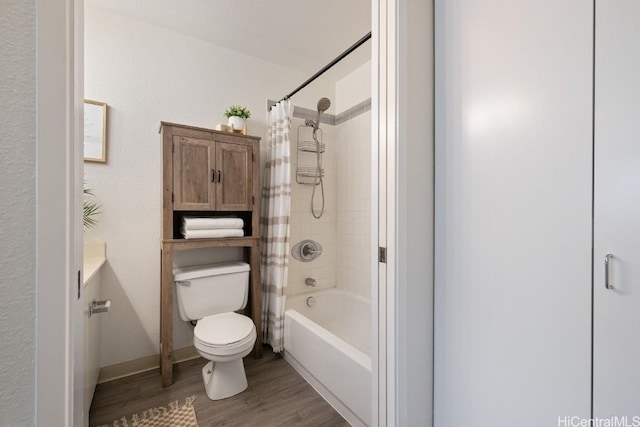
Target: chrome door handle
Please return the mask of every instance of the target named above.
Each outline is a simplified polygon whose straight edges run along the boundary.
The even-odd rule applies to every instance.
[[[613,254],[608,254],[606,255],[605,256],[605,288],[609,290],[614,289],[614,287],[610,282],[610,270],[609,272],[610,266],[610,259],[614,257]]]

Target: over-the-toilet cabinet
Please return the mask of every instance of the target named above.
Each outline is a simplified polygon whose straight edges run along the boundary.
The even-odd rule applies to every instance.
[[[174,210],[211,210],[226,211],[251,210],[253,205],[253,164],[255,160],[257,147],[253,140],[206,132],[201,135],[190,136],[178,134],[173,135],[173,180]]]
[[[259,167],[259,137],[224,132],[184,125],[163,122],[161,127],[163,160],[163,213],[162,230],[160,348],[162,384],[166,386],[172,384],[173,346],[173,263],[175,251],[221,247],[239,247],[244,248],[246,258],[250,265],[250,290],[248,310],[258,332],[262,330],[261,307],[259,212],[260,208]],[[182,217],[187,215],[202,216],[234,216],[244,219],[244,237],[189,239],[182,238],[180,227]],[[253,356],[260,357],[262,349],[262,334],[258,333]]]

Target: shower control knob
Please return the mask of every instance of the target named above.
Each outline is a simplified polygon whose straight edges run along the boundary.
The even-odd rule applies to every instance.
[[[305,280],[305,284],[308,286],[314,287],[317,286],[317,280],[313,278],[306,278]]]
[[[304,240],[299,242],[291,248],[291,253],[296,260],[303,262],[308,262],[312,261],[317,258],[322,254],[322,247],[319,242],[312,240]]]
[[[304,259],[308,260],[312,260],[316,258],[321,255],[322,249],[320,245],[316,241],[309,240],[301,246],[301,254]]]

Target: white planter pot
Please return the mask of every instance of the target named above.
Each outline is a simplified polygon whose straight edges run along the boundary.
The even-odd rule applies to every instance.
[[[236,116],[232,116],[228,118],[228,125],[233,127],[234,130],[242,130],[244,129],[246,120],[243,118]]]

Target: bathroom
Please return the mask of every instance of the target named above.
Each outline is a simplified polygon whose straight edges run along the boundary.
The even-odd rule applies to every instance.
[[[371,258],[379,275],[372,293],[372,425],[462,426],[621,425],[618,414],[630,414],[627,425],[635,423],[638,406],[638,294],[635,290],[638,254],[637,193],[638,75],[637,50],[640,9],[636,0],[478,2],[471,0],[407,1],[372,1],[371,90],[372,165],[378,165],[378,192],[372,192],[371,235],[379,234]],[[55,0],[33,3],[10,0],[0,31],[7,53],[10,90],[3,90],[1,125],[12,154],[0,172],[8,197],[2,197],[6,224],[1,235],[8,238],[0,262],[7,275],[2,283],[3,355],[0,425],[82,425],[72,385],[79,376],[75,334],[86,305],[78,303],[76,285],[81,277],[81,226],[74,219],[83,176],[76,132],[83,92],[72,66],[82,55],[73,39],[74,7],[80,0]],[[137,282],[145,291],[120,287],[109,310],[123,309],[135,338],[119,349],[104,349],[112,354],[132,348],[157,353],[157,297],[148,277],[133,273],[125,280]],[[148,183],[148,171],[139,168],[154,152],[146,150],[120,174],[134,174],[142,185],[134,202],[143,204],[148,190],[162,179],[160,170]],[[249,105],[253,113],[265,110],[266,99],[277,100],[317,69],[293,74],[293,87],[276,77],[278,95],[262,94],[260,104]],[[156,390],[154,408],[185,396],[170,396],[191,360],[176,364],[175,385]],[[146,149],[160,144],[157,119],[145,121],[152,138],[136,135],[132,144]],[[136,91],[157,76],[147,69],[134,85],[123,85],[123,96],[138,100]],[[248,376],[276,371],[260,368],[260,361],[274,362],[264,353],[262,359],[246,358]],[[145,93],[139,110],[158,109],[159,93]],[[336,96],[320,89],[302,103],[312,112],[320,98]],[[127,58],[129,68],[141,58],[154,64],[145,49]],[[129,235],[139,234],[140,222],[132,208]],[[124,282],[109,261],[104,270],[105,277]],[[163,208],[158,200],[141,222],[151,221]],[[171,120],[187,124],[188,104]],[[317,279],[316,289],[325,283],[320,274],[301,272],[300,277]],[[191,396],[205,389],[197,371]],[[171,52],[177,46],[161,37],[156,41]],[[88,181],[96,199],[107,205],[92,180]],[[604,165],[618,179],[602,181]],[[118,100],[105,99],[95,96],[117,111]],[[177,81],[162,89],[170,92],[187,82]],[[102,40],[107,44],[118,37],[118,30]],[[210,124],[213,111],[198,119]],[[107,321],[110,312],[93,317]],[[187,330],[188,325],[178,323],[175,330]],[[218,115],[229,103],[215,107]]]
[[[107,259],[101,270],[100,299],[112,301],[108,313],[100,315],[100,384],[158,367],[160,328],[160,256],[162,205],[162,142],[158,130],[161,121],[211,129],[225,121],[224,110],[232,104],[244,105],[253,113],[247,121],[248,135],[260,137],[261,181],[267,154],[267,106],[283,97],[371,30],[371,5],[365,0],[344,7],[340,18],[322,15],[316,8],[297,7],[291,12],[300,15],[299,19],[329,20],[329,28],[348,22],[352,25],[339,37],[296,28],[283,29],[281,38],[300,37],[292,48],[273,48],[259,57],[235,47],[214,31],[206,40],[195,31],[182,31],[179,25],[165,21],[170,8],[158,8],[152,15],[141,6],[93,0],[85,2],[84,20],[85,30],[85,98],[107,104],[107,139],[106,162],[84,162],[85,183],[101,206],[97,226],[84,230],[85,242],[105,242]],[[305,263],[290,255],[285,294],[293,301],[333,289],[353,296],[361,305],[357,344],[365,351],[370,352],[373,238],[371,231],[372,192],[371,85],[371,42],[367,39],[343,60],[290,98],[293,111],[291,122],[291,176],[290,253],[301,240],[311,239],[318,244],[320,257]],[[175,268],[246,260],[241,247],[175,251],[173,264]],[[324,148],[321,158],[323,174],[321,183],[313,184],[314,178],[297,173],[305,168],[314,168],[317,154],[297,149],[299,144],[311,139],[311,129],[304,121],[316,120],[318,99],[328,97],[331,106],[321,114],[318,135]],[[198,357],[193,348],[194,327],[180,319],[174,309],[173,334],[174,363]],[[361,399],[367,402],[365,419],[370,420],[371,368],[370,354]],[[308,49],[311,59],[294,69],[290,66],[293,47]],[[355,322],[351,319],[342,323],[348,329]],[[217,36],[225,47],[210,41]],[[223,13],[204,9],[199,14]],[[323,42],[323,36],[332,37],[332,43]],[[192,14],[184,14],[184,19],[194,19]],[[350,313],[348,303],[341,312]]]

